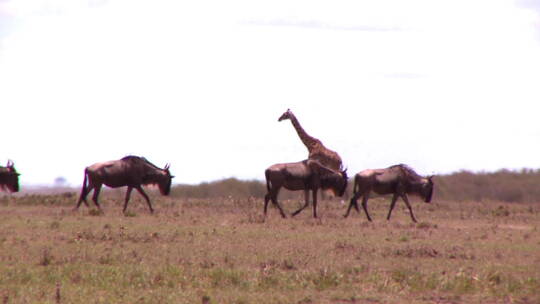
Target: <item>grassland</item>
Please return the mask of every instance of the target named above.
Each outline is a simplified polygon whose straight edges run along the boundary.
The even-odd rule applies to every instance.
[[[311,219],[311,209],[294,218],[282,219],[271,205],[266,221],[262,216],[262,199],[193,199],[152,196],[157,214],[151,215],[138,195],[133,195],[127,215],[121,214],[122,193],[110,191],[102,197],[105,215],[83,206],[77,213],[72,211],[76,198],[76,194],[9,196],[0,196],[0,303],[540,303],[540,204],[525,203],[469,202],[434,201],[431,205],[414,201],[413,208],[420,223],[413,224],[403,203],[399,201],[391,221],[385,221],[388,199],[374,199],[369,206],[374,222],[368,223],[364,214],[355,214],[347,219],[342,218],[347,206],[330,199],[319,204],[320,219]],[[283,206],[290,212],[301,203],[294,199],[284,201]]]

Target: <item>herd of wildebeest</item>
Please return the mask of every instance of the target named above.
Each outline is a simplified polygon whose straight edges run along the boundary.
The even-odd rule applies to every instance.
[[[322,190],[330,190],[337,196],[343,196],[347,187],[348,181],[347,173],[343,166],[341,158],[337,153],[325,147],[320,140],[307,134],[291,110],[287,110],[277,121],[290,120],[298,135],[308,150],[308,159],[297,162],[274,164],[265,170],[267,193],[264,198],[264,215],[266,216],[268,204],[270,200],[279,211],[282,217],[286,217],[285,213],[277,199],[280,189],[284,188],[293,191],[304,190],[305,205],[291,214],[295,216],[309,205],[309,191],[312,195],[313,217],[317,217],[317,191]],[[93,200],[97,208],[101,210],[98,198],[102,185],[114,188],[127,186],[127,190],[124,203],[123,212],[126,212],[132,190],[135,189],[144,197],[151,213],[153,209],[150,199],[143,189],[142,185],[156,185],[162,195],[169,195],[173,176],[169,170],[169,164],[162,169],[156,166],[143,157],[133,156],[127,156],[119,160],[97,163],[85,168],[82,188],[75,210],[84,202],[89,207],[86,197],[93,190]],[[362,206],[369,221],[372,221],[367,209],[367,202],[371,192],[382,195],[392,194],[390,209],[387,217],[388,221],[398,198],[402,198],[410,212],[411,219],[416,222],[407,194],[415,194],[419,196],[426,202],[431,202],[434,184],[431,176],[427,177],[419,176],[410,166],[399,164],[383,169],[369,169],[358,172],[354,178],[353,194],[344,217],[347,217],[353,207],[360,213],[357,201],[362,197]],[[15,168],[13,163],[10,159],[5,167],[0,166],[0,190],[11,192],[19,191],[18,173]]]

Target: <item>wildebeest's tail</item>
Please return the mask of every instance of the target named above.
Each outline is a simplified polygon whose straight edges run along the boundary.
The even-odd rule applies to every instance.
[[[87,194],[87,190],[88,184],[87,179],[88,181],[88,176],[87,167],[84,172],[84,178],[80,195],[76,208],[78,208],[83,200],[85,201],[85,205],[86,203],[86,202],[85,198]]]
[[[265,171],[266,184],[268,193],[270,193],[271,186],[270,183],[270,179],[269,175],[270,171],[268,170]]]
[[[359,179],[358,175],[355,175],[355,177],[353,183],[353,195],[356,194],[357,190],[357,185],[359,188]]]

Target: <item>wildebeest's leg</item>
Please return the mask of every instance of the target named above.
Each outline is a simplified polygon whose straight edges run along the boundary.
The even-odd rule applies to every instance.
[[[389,220],[391,216],[392,211],[395,206],[397,200],[399,196],[399,194],[395,193],[394,192],[392,199],[389,212],[387,218],[387,220]]]
[[[401,196],[410,212],[411,217],[413,221],[413,222],[417,222],[416,218],[415,218],[413,213],[412,208],[408,200],[408,198],[406,194],[402,194]]]
[[[127,208],[131,193],[131,192],[133,188],[129,186],[128,187],[126,193],[124,206],[123,209],[123,213],[125,213]]]
[[[154,211],[153,209],[149,198],[144,191],[140,185],[136,187],[135,187],[140,194],[145,198],[148,205],[151,213],[155,212]]]
[[[98,202],[98,198],[102,185],[100,184],[96,185],[94,185],[94,187],[93,200],[98,209],[101,210],[101,208]]]
[[[302,207],[295,211],[292,215],[293,217],[295,216],[303,210],[309,205],[309,189],[305,189],[304,192],[305,203]]]
[[[277,200],[278,195],[279,193],[279,189],[281,188],[276,188],[278,189],[273,189],[269,194],[273,204],[277,207],[282,217],[282,218],[286,218],[285,212],[284,211]]]
[[[346,214],[344,216],[345,218],[348,217],[353,206],[359,213],[359,209],[358,206],[357,201],[361,194],[359,192],[355,192],[353,195],[353,196],[350,201]]]
[[[283,218],[286,218],[285,212],[284,212],[279,203],[277,200],[277,197],[279,193],[279,187],[276,189],[272,189],[268,188],[268,192],[265,196],[264,215],[265,216],[266,216],[268,203],[270,199],[271,200],[273,205],[278,209],[280,213]]]
[[[264,202],[264,215],[265,217],[267,213],[267,209],[270,198],[271,200],[270,193],[268,193],[265,195]]]
[[[369,191],[365,193],[362,200],[362,206],[366,214],[368,221],[370,221],[371,223],[372,220],[368,212],[367,207],[367,202],[369,198]],[[356,205],[356,209],[358,210],[358,208]]]
[[[317,189],[315,189],[312,191],[313,199],[312,197],[313,201],[313,217],[316,218],[317,218]]]
[[[278,208],[280,213],[282,217],[282,218],[286,218],[286,215],[284,211],[277,200],[277,194],[276,196],[272,198],[272,201],[274,205]]]

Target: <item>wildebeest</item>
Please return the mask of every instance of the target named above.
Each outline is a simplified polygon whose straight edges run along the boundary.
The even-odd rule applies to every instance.
[[[79,208],[83,201],[87,207],[86,197],[93,188],[94,191],[93,196],[93,200],[96,206],[101,209],[98,200],[99,193],[103,184],[113,188],[128,186],[123,211],[125,214],[132,189],[134,188],[145,198],[151,212],[153,213],[153,209],[149,198],[143,190],[142,185],[157,184],[162,195],[168,195],[170,191],[173,176],[169,173],[169,165],[166,165],[164,169],[159,168],[151,163],[143,157],[133,156],[126,156],[123,159],[93,164],[85,169],[85,174],[80,197],[75,209]]]
[[[293,213],[292,216],[296,215],[308,206],[309,202],[309,192],[311,189],[313,200],[313,216],[317,218],[316,206],[317,208],[317,193],[318,189],[329,189],[333,190],[335,195],[342,196],[346,190],[347,184],[347,177],[346,170],[337,172],[322,165],[318,161],[309,159],[300,162],[275,164],[266,169],[265,174],[268,192],[265,196],[264,211],[264,215],[266,216],[268,204],[270,200],[279,210],[282,217],[286,217],[284,212],[277,200],[278,193],[282,187],[289,190],[304,190],[305,202],[304,206]]]
[[[414,194],[419,195],[427,204],[431,201],[434,185],[432,178],[434,176],[424,177],[420,176],[411,168],[403,164],[399,164],[383,169],[370,169],[364,170],[356,174],[354,179],[353,196],[348,207],[345,217],[349,215],[352,206],[359,212],[357,201],[363,195],[362,204],[363,208],[369,221],[372,221],[367,209],[367,202],[371,191],[377,194],[393,194],[387,220],[389,220],[393,209],[398,198],[401,197],[409,210],[412,220],[416,222],[407,194]]]
[[[7,161],[6,167],[0,166],[0,191],[17,192],[19,191],[19,183],[18,179],[19,175],[14,167],[14,163],[10,160]]]

